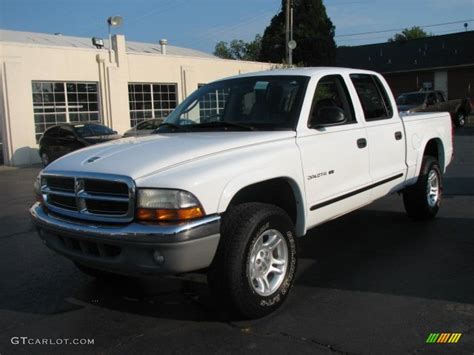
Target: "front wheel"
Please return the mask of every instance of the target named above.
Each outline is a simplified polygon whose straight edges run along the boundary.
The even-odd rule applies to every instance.
[[[208,274],[208,279],[210,288],[217,301],[245,318],[257,318],[262,317],[274,311],[282,305],[288,295],[293,283],[297,266],[295,233],[292,221],[284,211],[276,206],[259,203],[245,203],[231,208],[224,217],[221,228],[221,240],[215,257]]]
[[[425,156],[423,159],[421,168],[417,183],[406,188],[403,193],[403,198],[406,211],[411,218],[418,220],[427,220],[435,217],[439,209],[442,196],[442,174],[437,160],[431,156]]]

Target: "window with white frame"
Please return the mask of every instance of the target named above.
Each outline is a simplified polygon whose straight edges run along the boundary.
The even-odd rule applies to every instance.
[[[215,117],[221,115],[226,103],[228,95],[228,90],[222,90],[217,90],[207,94],[202,97],[199,102],[199,108],[201,120],[203,118]],[[200,88],[206,84],[198,84],[198,88]]]
[[[73,123],[83,123],[92,122],[97,123],[101,122],[99,103],[98,87],[97,83],[91,82],[64,82],[42,81],[32,81],[32,88],[35,130],[35,134],[37,143],[45,130],[55,125],[68,122]]]
[[[145,120],[155,118],[166,118],[171,111],[177,106],[177,84],[161,83],[129,83],[128,87],[129,95],[130,123],[132,127]]]

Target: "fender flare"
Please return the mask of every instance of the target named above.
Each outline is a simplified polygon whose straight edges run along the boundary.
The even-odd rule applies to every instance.
[[[232,200],[242,189],[255,184],[275,179],[283,179],[287,181],[292,189],[296,201],[297,221],[295,226],[296,234],[299,236],[303,236],[306,232],[306,205],[304,197],[304,191],[301,191],[300,184],[292,177],[284,175],[272,174],[271,171],[260,169],[260,170],[247,173],[236,177],[228,182],[220,195],[217,212],[220,213],[224,213]]]

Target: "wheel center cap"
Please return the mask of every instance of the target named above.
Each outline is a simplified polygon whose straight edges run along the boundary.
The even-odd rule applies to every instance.
[[[256,264],[256,269],[257,273],[261,276],[265,275],[267,273],[271,266],[271,252],[267,249],[262,249],[257,253]]]

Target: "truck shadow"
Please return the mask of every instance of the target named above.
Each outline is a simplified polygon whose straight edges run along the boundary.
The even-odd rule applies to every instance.
[[[408,219],[404,213],[361,210],[313,229],[299,244],[300,265],[310,265],[300,269],[295,286],[336,289],[415,297],[465,303],[474,303],[474,285],[471,278],[474,273],[474,241],[471,234],[473,221],[469,219],[440,218],[429,222],[414,222]],[[74,298],[83,302],[116,310],[154,317],[198,321],[228,321],[233,317],[219,312],[207,289],[205,274],[194,274],[181,277],[169,277],[146,279],[123,278],[106,282],[91,281]],[[297,303],[298,299],[290,297],[289,303]]]
[[[474,241],[472,237],[473,219],[453,218],[438,218],[432,221],[416,222],[409,220],[404,213],[361,210],[321,226],[311,231],[306,239],[300,242],[300,258],[316,260],[299,278],[297,284],[314,287],[371,292],[384,294],[399,295],[466,303],[474,303],[474,284],[471,279],[474,272]]]

